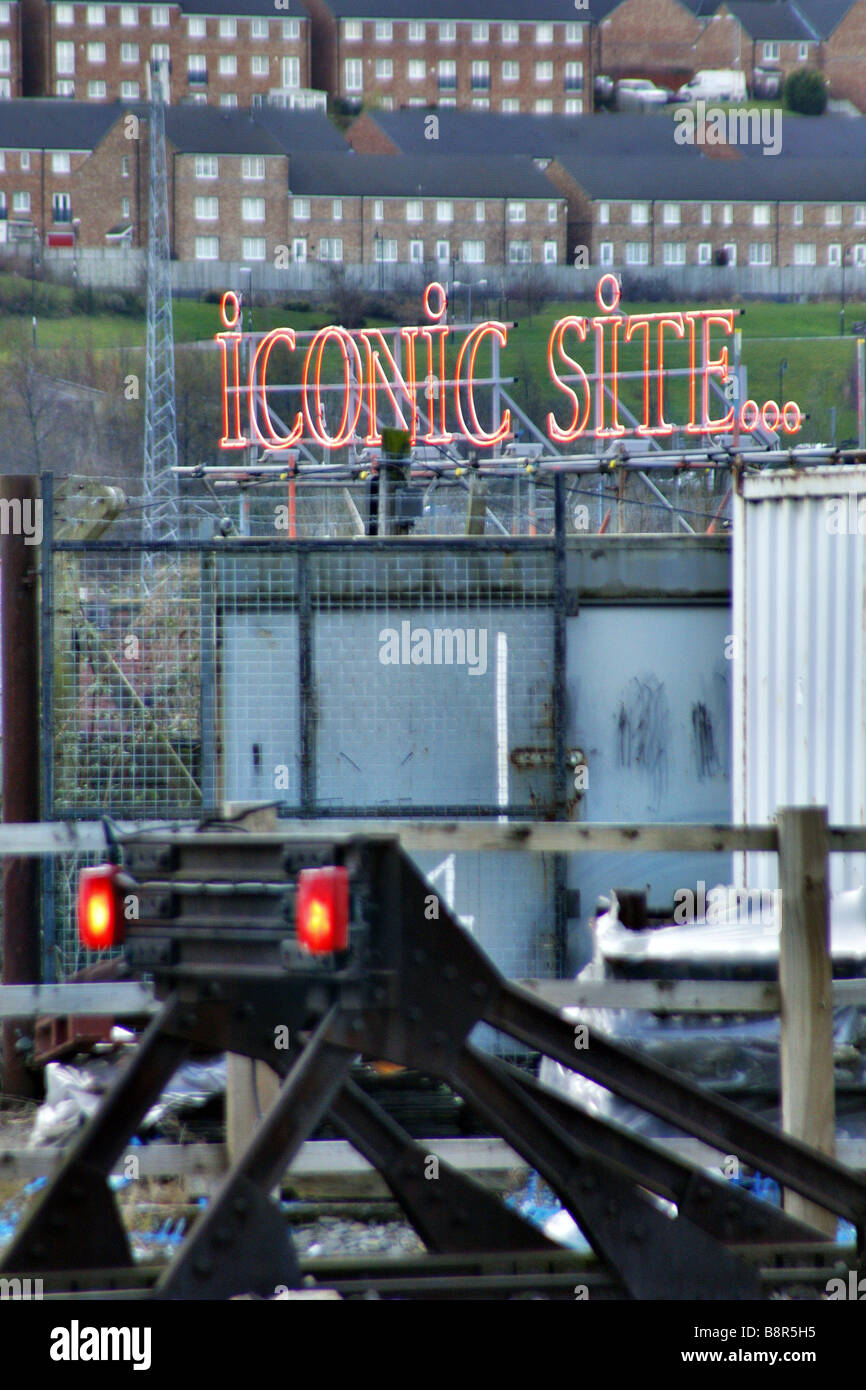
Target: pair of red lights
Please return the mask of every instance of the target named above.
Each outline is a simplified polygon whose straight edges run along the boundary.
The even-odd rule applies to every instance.
[[[299,945],[311,955],[324,955],[347,950],[348,943],[349,901],[348,871],[345,867],[333,866],[300,871],[298,877],[296,907],[296,928]],[[121,944],[124,938],[124,894],[119,882],[120,866],[109,864],[82,870],[79,879],[77,905],[77,928],[82,945],[91,950],[102,950]]]

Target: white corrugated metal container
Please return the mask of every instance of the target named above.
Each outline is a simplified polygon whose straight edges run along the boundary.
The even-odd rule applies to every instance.
[[[734,505],[733,550],[734,707],[733,712],[733,813],[735,822],[771,822],[781,805],[827,804],[831,824],[866,825],[866,467],[837,466],[806,471],[780,470],[745,477]],[[776,856],[753,854],[734,857],[738,887],[774,887],[777,881]],[[836,891],[866,883],[866,855],[831,856],[831,884]]]

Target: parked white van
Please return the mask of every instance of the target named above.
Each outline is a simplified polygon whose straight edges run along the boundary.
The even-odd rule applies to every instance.
[[[701,99],[708,101],[738,101],[745,100],[747,95],[745,76],[741,71],[719,69],[698,71],[691,81],[680,88],[676,95],[678,101],[685,102]]]

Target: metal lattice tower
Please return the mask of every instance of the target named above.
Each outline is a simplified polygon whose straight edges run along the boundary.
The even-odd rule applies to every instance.
[[[179,532],[177,476],[173,471],[177,464],[177,440],[175,398],[175,377],[165,136],[164,100],[160,64],[154,62],[151,83],[149,163],[145,427],[143,485],[143,537],[144,541],[177,539]],[[152,571],[152,556],[145,554],[147,569]]]

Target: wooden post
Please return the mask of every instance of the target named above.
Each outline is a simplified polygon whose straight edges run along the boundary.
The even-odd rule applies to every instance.
[[[280,1086],[278,1074],[264,1063],[244,1056],[227,1054],[226,1126],[226,1140],[229,1164],[233,1164],[246,1148],[252,1135],[263,1117],[273,1103]],[[239,822],[251,832],[268,832],[278,830],[276,810],[273,806],[262,807],[251,806]],[[243,807],[236,803],[223,803],[223,815],[228,818],[236,818]]]
[[[779,865],[782,917],[780,939],[779,980],[781,1007],[781,1102],[783,1131],[833,1157],[835,1150],[835,1110],[833,1050],[832,972],[829,945],[827,809],[823,808],[786,808],[778,811]],[[837,1217],[788,1189],[784,1193],[785,1210],[834,1237]]]

